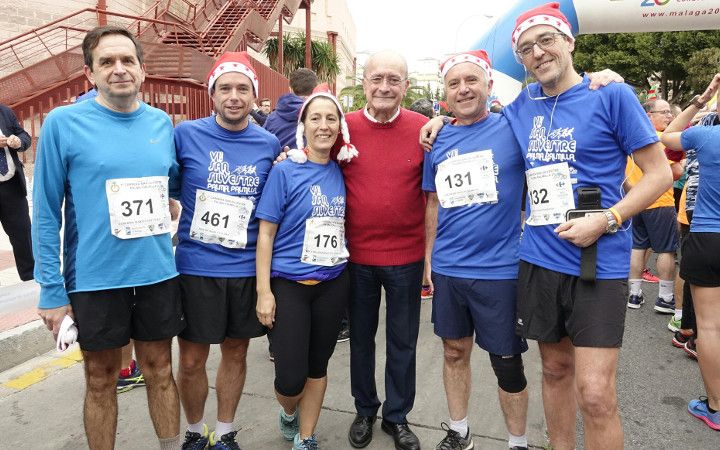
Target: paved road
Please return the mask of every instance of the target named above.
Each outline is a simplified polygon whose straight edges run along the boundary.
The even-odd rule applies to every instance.
[[[667,316],[655,314],[649,301],[641,310],[628,310],[625,342],[621,355],[618,383],[627,449],[720,449],[720,435],[686,413],[687,401],[703,393],[697,364],[670,345],[671,334],[666,328]],[[1,448],[42,449],[86,449],[81,416],[83,385],[82,369],[77,353],[62,356],[52,352],[0,374],[0,411]],[[272,394],[272,365],[266,358],[265,339],[259,339],[252,342],[248,358],[249,373],[236,424],[243,427],[238,436],[243,449],[285,450],[291,446],[280,439],[276,427],[278,406]],[[429,302],[424,302],[418,360],[418,391],[414,409],[409,418],[425,449],[433,448],[444,435],[439,429],[440,422],[448,418],[441,377],[442,357],[440,341],[432,335]],[[477,449],[506,449],[506,435],[496,396],[496,384],[487,357],[477,350],[473,356],[473,393],[470,416],[470,426]],[[318,429],[322,449],[349,449],[345,433],[355,413],[349,389],[349,344],[341,343],[331,362],[328,393]],[[120,395],[117,449],[151,449],[157,446],[146,409],[144,388]],[[536,345],[532,344],[525,360],[531,391],[528,432],[531,445],[537,449],[545,445],[544,422],[540,397],[540,368]],[[367,449],[392,449],[392,440],[375,425],[375,440]],[[205,417],[215,417],[215,399],[212,389]],[[217,366],[218,352],[213,350],[209,364],[212,381]],[[646,298],[653,299],[658,287],[645,284]],[[377,366],[381,368],[385,361],[381,356]],[[385,342],[381,332],[377,342]],[[580,439],[583,431],[578,425]]]

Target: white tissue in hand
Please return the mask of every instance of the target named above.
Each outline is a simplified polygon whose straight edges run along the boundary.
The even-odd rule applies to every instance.
[[[77,326],[75,324],[72,318],[66,315],[63,320],[61,324],[57,339],[57,350],[62,351],[66,350],[69,346],[76,342],[78,334]]]

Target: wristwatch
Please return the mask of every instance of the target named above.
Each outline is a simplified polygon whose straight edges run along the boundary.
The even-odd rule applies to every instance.
[[[706,105],[698,100],[702,97],[699,95],[697,95],[693,97],[690,103],[692,105],[698,108],[699,109],[701,109]]]
[[[617,222],[613,213],[608,210],[604,210],[603,212],[608,222],[606,227],[605,234],[613,234],[617,232],[619,228],[619,224]]]

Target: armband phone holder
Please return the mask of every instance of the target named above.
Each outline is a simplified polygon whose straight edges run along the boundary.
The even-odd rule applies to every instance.
[[[597,250],[597,241],[591,245],[581,249],[580,272],[580,280],[588,282],[594,282],[596,278]],[[601,192],[599,187],[580,187],[577,190],[578,203],[577,201],[578,210],[597,210],[601,209]]]

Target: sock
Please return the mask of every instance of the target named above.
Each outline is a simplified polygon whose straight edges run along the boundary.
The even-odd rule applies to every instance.
[[[283,420],[286,422],[290,422],[294,420],[297,414],[297,406],[295,410],[292,414],[288,414],[283,410],[285,409],[281,408],[281,412]]]
[[[660,280],[659,285],[659,297],[667,301],[673,299],[674,285],[674,280],[666,281],[668,280]]]
[[[468,420],[467,416],[458,421],[450,419],[450,423],[449,425],[450,429],[459,433],[462,438],[467,437],[468,431],[469,431],[468,426],[467,420]]]
[[[675,309],[674,318],[677,322],[678,321],[682,319],[682,309],[677,309],[677,308]]]
[[[630,295],[642,295],[641,285],[642,281],[642,279],[630,279],[628,280],[629,284],[629,291]]]
[[[131,359],[130,364],[129,366],[120,370],[120,372],[119,376],[125,378],[129,377],[130,375],[133,371],[135,369],[136,363],[134,359]]]
[[[202,418],[199,422],[192,424],[188,424],[187,430],[196,433],[203,434],[204,430],[204,424]]]
[[[233,431],[233,422],[228,423],[224,422],[217,421],[216,423],[215,430],[215,438],[219,440],[222,436],[228,433]]]
[[[177,450],[180,446],[180,433],[178,435],[172,438],[160,438],[159,441],[160,446],[160,450]]]
[[[526,434],[525,434],[521,436],[516,436],[510,433],[508,435],[508,444],[509,448],[518,447],[528,447],[528,442]]]

